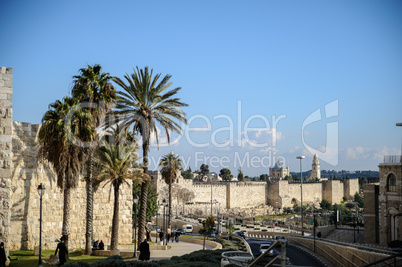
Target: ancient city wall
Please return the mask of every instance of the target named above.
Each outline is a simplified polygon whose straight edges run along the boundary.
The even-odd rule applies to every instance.
[[[11,214],[10,210],[11,200],[11,184],[12,162],[12,84],[13,80],[12,73],[12,69],[10,68],[0,67],[0,155],[0,229],[0,241],[5,242],[6,246],[6,251],[10,248],[9,244],[10,236],[10,220]]]
[[[338,204],[341,202],[344,195],[344,183],[343,183],[339,180],[325,180],[327,181],[323,181],[323,199],[326,199],[329,203],[334,204]]]
[[[288,183],[288,181],[282,180],[278,182],[279,184],[279,194],[281,198],[282,207],[292,207],[293,205],[292,200],[295,199],[299,205],[301,201],[301,183]],[[317,203],[322,201],[322,183],[318,182],[319,183],[303,183],[303,204],[312,203],[312,202]]]
[[[13,141],[13,160],[12,185],[10,243],[10,249],[32,249],[39,244],[39,196],[36,188],[42,182],[46,188],[43,201],[42,246],[46,249],[55,249],[55,240],[61,237],[63,202],[63,193],[56,187],[56,178],[52,170],[48,167],[38,163],[38,148],[36,138],[39,126],[26,123],[14,122],[12,141]],[[102,185],[94,191],[94,206],[93,239],[103,239],[106,245],[110,244],[114,197],[112,192],[109,199],[109,188]],[[85,184],[81,178],[78,187],[71,193],[69,247],[74,248],[83,248],[85,244],[86,202],[86,195]],[[132,193],[131,185],[122,187],[120,193],[120,205],[119,244],[131,243],[132,231]]]
[[[251,183],[240,182],[228,183],[230,190],[230,208],[241,208],[254,207],[263,204],[265,204],[265,200],[266,196],[265,194],[266,182],[255,182]]]

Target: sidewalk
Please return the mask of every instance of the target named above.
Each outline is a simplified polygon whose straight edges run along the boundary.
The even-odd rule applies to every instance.
[[[194,251],[202,250],[203,249],[203,245],[194,243],[179,241],[181,242],[175,243],[169,242],[167,246],[171,246],[171,248],[167,250],[150,250],[150,260],[167,260],[171,258],[173,256],[181,256],[190,253]],[[139,259],[128,259],[125,261],[130,261],[137,260]],[[209,250],[213,247],[207,246],[206,247],[207,250]]]

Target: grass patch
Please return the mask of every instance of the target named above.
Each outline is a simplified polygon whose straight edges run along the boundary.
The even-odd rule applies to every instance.
[[[21,266],[38,266],[39,256],[34,256],[33,251],[29,250],[19,250],[17,251],[10,251],[11,258],[18,258],[18,260],[13,260],[10,265],[14,267]],[[80,261],[90,263],[92,263],[102,259],[106,259],[108,257],[93,256],[85,255],[81,255],[81,251],[77,249],[77,251],[73,253],[69,253],[69,260],[66,262],[76,262]],[[47,260],[51,256],[49,255],[54,254],[55,250],[42,250],[42,260]],[[44,267],[49,267],[52,265],[48,265],[44,263],[43,264]]]

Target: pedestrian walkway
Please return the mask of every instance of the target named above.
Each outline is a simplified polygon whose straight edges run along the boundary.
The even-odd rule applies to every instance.
[[[203,249],[203,245],[194,243],[180,241],[179,243],[173,242],[175,243],[169,242],[168,244],[171,248],[167,250],[150,250],[150,260],[167,260],[171,258],[173,256],[180,256],[196,251],[201,250]],[[210,246],[206,246],[207,251],[213,248]],[[139,259],[127,259],[127,261],[137,260]]]

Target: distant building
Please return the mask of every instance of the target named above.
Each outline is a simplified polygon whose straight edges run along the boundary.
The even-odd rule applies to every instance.
[[[312,170],[311,174],[310,179],[317,179],[315,178],[321,179],[320,163],[319,162],[317,154],[315,154],[313,158],[312,166]]]
[[[364,206],[365,212],[364,217],[365,233],[371,233],[369,234],[365,234],[365,243],[376,243],[385,246],[391,242],[397,240],[402,241],[402,156],[384,156],[384,162],[379,164],[379,185],[371,184],[366,184],[364,187]]]
[[[278,178],[282,179],[289,175],[289,167],[284,168],[283,163],[279,161],[277,161],[274,167],[270,167],[269,170],[269,177],[272,178]]]

